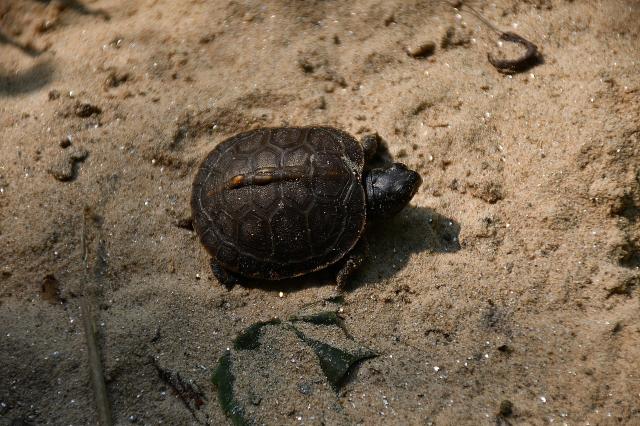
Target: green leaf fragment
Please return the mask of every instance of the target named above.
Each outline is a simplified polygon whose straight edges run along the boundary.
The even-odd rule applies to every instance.
[[[344,304],[345,300],[343,295],[339,294],[325,299],[324,298],[325,301],[338,304]]]
[[[231,351],[227,351],[218,361],[218,365],[213,375],[212,380],[218,390],[218,396],[221,407],[227,416],[230,417],[234,425],[239,426],[244,426],[249,424],[244,416],[244,410],[238,401],[234,398],[233,385],[235,380],[232,371]]]
[[[234,341],[234,349],[239,350],[254,350],[260,347],[260,343],[259,339],[262,328],[268,325],[276,325],[281,323],[281,320],[277,319],[271,319],[273,320],[259,322],[255,323],[248,327],[239,334]]]
[[[377,356],[375,352],[365,348],[359,348],[358,350],[351,352],[340,349],[314,339],[309,338],[295,328],[296,335],[313,349],[319,360],[320,366],[328,381],[336,391],[342,386],[349,370],[360,361]]]
[[[345,382],[347,375],[354,366],[361,361],[377,356],[375,352],[363,347],[359,347],[354,350],[343,350],[328,344],[308,337],[294,326],[295,322],[304,322],[319,326],[336,326],[342,329],[348,339],[354,341],[344,327],[343,321],[334,310],[315,314],[290,317],[288,322],[284,323],[278,319],[254,323],[242,331],[236,338],[233,346],[235,350],[254,350],[260,347],[261,332],[264,327],[270,325],[282,325],[281,330],[291,330],[307,345],[312,349],[318,358],[321,369],[334,390],[338,391]],[[212,379],[218,390],[218,396],[222,409],[235,426],[250,425],[254,421],[247,420],[244,408],[235,397],[233,388],[235,380],[232,369],[231,351],[227,351],[219,360]]]

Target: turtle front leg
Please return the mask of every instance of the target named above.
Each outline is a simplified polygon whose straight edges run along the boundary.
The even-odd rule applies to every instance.
[[[347,254],[344,262],[336,274],[336,282],[338,291],[342,292],[342,291],[346,290],[348,284],[348,280],[357,270],[365,260],[368,253],[368,245],[365,239],[363,237],[356,245],[352,251]]]
[[[361,143],[364,151],[365,161],[371,160],[378,151],[380,143],[380,136],[376,133],[372,134],[367,134],[361,139]]]
[[[239,276],[232,272],[227,270],[218,262],[213,258],[211,258],[210,261],[211,270],[216,278],[227,290],[231,290],[234,286],[240,282]]]

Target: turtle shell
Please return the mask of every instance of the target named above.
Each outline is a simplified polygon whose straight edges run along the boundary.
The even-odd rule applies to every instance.
[[[211,151],[201,165],[194,180],[191,203],[194,228],[206,249],[224,268],[244,276],[265,279],[281,279],[300,275],[321,269],[337,261],[353,248],[363,232],[366,220],[365,196],[362,184],[362,173],[364,162],[363,148],[353,137],[342,131],[327,127],[283,127],[257,129],[236,135],[222,142]]]

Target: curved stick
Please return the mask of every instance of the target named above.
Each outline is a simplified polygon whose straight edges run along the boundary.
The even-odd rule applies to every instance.
[[[512,32],[501,32],[500,39],[502,40],[522,45],[526,48],[525,54],[515,60],[497,59],[489,53],[487,55],[488,61],[500,72],[506,74],[513,74],[519,72],[525,71],[539,63],[540,59],[540,55],[536,45],[517,34]]]

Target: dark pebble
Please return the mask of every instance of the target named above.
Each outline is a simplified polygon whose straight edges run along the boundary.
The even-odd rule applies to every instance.
[[[500,402],[499,415],[506,417],[511,416],[513,413],[513,403],[508,400],[504,400]]]
[[[60,140],[59,145],[62,148],[66,148],[70,146],[71,146],[71,140],[70,136],[67,136]]]
[[[75,107],[74,111],[76,116],[84,118],[90,117],[94,114],[99,114],[102,112],[100,108],[96,106],[89,103],[78,103]]]
[[[498,350],[499,351],[506,354],[511,354],[513,351],[513,349],[507,345],[505,343],[497,348]]]
[[[112,88],[117,87],[124,83],[130,79],[130,75],[128,72],[124,71],[111,70],[106,79],[104,84],[105,88]]]
[[[300,383],[298,387],[299,392],[304,395],[309,395],[312,393],[312,389],[310,384],[306,383]]]
[[[48,95],[48,99],[51,100],[55,100],[59,98],[60,98],[60,93],[59,91],[54,89],[54,90],[49,91]]]
[[[261,404],[262,398],[256,395],[251,395],[251,396],[250,400],[252,405],[257,406]]]
[[[417,44],[418,45],[411,46],[406,49],[408,55],[415,58],[424,58],[432,55],[435,51],[436,46],[434,42],[430,41],[425,42]]]

